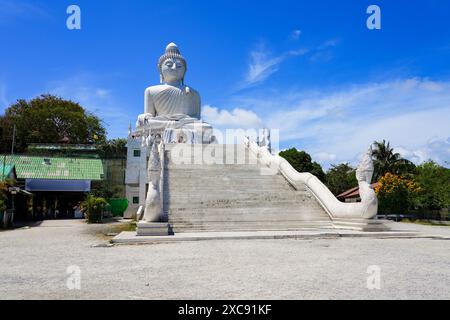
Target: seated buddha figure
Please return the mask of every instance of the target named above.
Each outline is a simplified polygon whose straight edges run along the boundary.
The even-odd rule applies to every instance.
[[[176,44],[170,43],[166,48],[165,52],[160,58],[158,62],[158,70],[160,74],[160,85],[152,86],[148,87],[145,91],[144,102],[144,113],[139,116],[136,125],[137,129],[141,129],[162,130],[161,135],[164,135],[166,142],[178,142],[184,139],[193,142],[209,142],[213,139],[212,132],[212,127],[208,124],[200,120],[201,114],[201,99],[199,93],[192,88],[185,85],[184,80],[187,69],[187,65],[186,61],[180,52]],[[185,136],[188,138],[181,138]]]
[[[200,123],[201,111],[201,99],[199,93],[192,88],[184,85],[184,79],[187,68],[187,64],[180,52],[176,44],[170,43],[166,48],[165,54],[160,57],[158,64],[161,84],[149,87],[145,90],[144,103],[145,113],[139,116],[138,120],[137,127],[142,127],[149,123],[153,127],[168,121],[171,122],[175,121],[180,123],[176,124],[172,123],[175,127],[196,121]]]

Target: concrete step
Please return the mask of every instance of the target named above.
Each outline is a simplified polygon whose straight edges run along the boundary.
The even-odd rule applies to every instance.
[[[188,165],[190,166],[184,165],[183,166],[169,167],[167,168],[174,172],[180,172],[180,175],[187,174],[198,174],[199,172],[215,174],[239,175],[244,174],[252,175],[253,173],[255,177],[261,176],[266,177],[268,175],[261,175],[261,168],[258,166],[255,167],[247,165]],[[273,175],[278,175],[277,173]]]
[[[299,213],[295,212],[279,214],[261,213],[253,213],[247,212],[239,214],[233,214],[230,212],[219,211],[222,213],[213,214],[205,213],[174,213],[169,211],[168,217],[169,221],[197,222],[200,221],[225,221],[229,222],[236,221],[264,221],[272,223],[272,222],[295,221],[305,221],[330,220],[328,216],[323,215],[320,211],[304,213],[304,212]]]
[[[221,217],[212,217],[203,219],[201,218],[188,218],[184,219],[180,218],[169,218],[168,222],[174,224],[188,224],[186,225],[195,224],[193,225],[202,224],[210,224],[208,223],[218,224],[220,223],[238,226],[244,223],[263,225],[292,225],[304,223],[310,223],[314,224],[317,223],[321,224],[323,221],[327,221],[328,224],[332,222],[326,217],[316,217],[312,219],[308,218],[301,219],[293,217],[287,217],[282,220],[277,219],[272,217],[271,219],[265,219],[262,217],[256,217],[252,219],[249,217],[245,216],[243,217],[234,217],[233,219],[224,217],[220,218]]]
[[[270,203],[253,203],[251,206],[249,205],[237,207],[230,205],[222,204],[224,205],[208,206],[201,206],[199,203],[190,207],[174,206],[169,205],[169,213],[174,214],[180,214],[184,213],[189,214],[234,214],[232,215],[241,214],[257,214],[270,213],[279,214],[284,213],[301,214],[306,214],[309,212],[314,212],[318,211],[323,212],[326,214],[321,207],[312,202],[304,205],[273,205]]]
[[[389,225],[388,225],[387,221],[383,220],[377,220],[355,219],[338,219],[340,218],[332,220],[335,227],[339,229],[356,230],[368,232],[380,232],[389,231],[390,229]]]
[[[246,224],[242,223],[238,225],[228,225],[223,223],[219,223],[215,224],[209,223],[211,224],[194,224],[190,225],[184,224],[171,224],[171,229],[174,233],[191,232],[195,229],[195,232],[227,232],[231,231],[235,232],[244,231],[263,231],[276,230],[280,231],[299,230],[311,230],[324,229],[335,230],[332,224],[325,223],[307,224],[263,224]]]
[[[292,189],[289,184],[283,182],[278,179],[261,179],[245,177],[241,177],[225,176],[216,175],[213,177],[208,177],[204,176],[200,178],[193,176],[176,178],[168,177],[169,180],[167,184],[170,186],[187,186],[194,185],[199,187],[206,186],[237,185],[242,186],[241,190],[247,186],[252,186],[256,185],[260,188],[282,187]],[[214,179],[214,181],[210,180]]]
[[[203,202],[218,201],[223,202],[223,201],[236,203],[240,202],[249,201],[261,201],[268,202],[283,201],[287,201],[295,203],[310,201],[314,200],[314,197],[308,194],[296,194],[289,196],[289,194],[270,194],[262,193],[242,192],[238,193],[229,191],[231,192],[209,194],[189,193],[175,194],[172,192],[167,202],[174,203],[180,201],[184,203],[189,202]],[[234,197],[230,199],[228,196],[230,194]]]
[[[302,206],[273,206],[261,207],[261,204],[257,205],[237,206],[216,204],[218,205],[207,205],[203,206],[199,205],[186,207],[174,205],[175,206],[168,205],[165,207],[169,215],[174,216],[178,216],[182,215],[191,216],[199,215],[204,216],[211,216],[224,215],[237,216],[245,214],[254,216],[259,215],[273,214],[282,216],[283,215],[297,215],[316,216],[320,214],[322,216],[329,216],[319,207],[314,205]]]
[[[302,191],[300,192],[294,191],[290,189],[282,190],[273,190],[269,189],[259,190],[256,188],[246,188],[241,190],[237,187],[222,187],[219,189],[215,189],[213,185],[208,191],[208,189],[182,188],[172,188],[168,187],[163,190],[170,199],[175,199],[195,201],[226,200],[232,201],[249,200],[269,201],[284,200],[290,200],[303,202],[306,201],[311,201],[315,202],[315,198],[311,193]]]
[[[167,186],[163,191],[169,192],[170,198],[191,199],[197,201],[201,201],[207,199],[219,199],[224,198],[228,200],[253,199],[268,201],[279,199],[289,199],[301,201],[303,199],[316,199],[310,192],[304,191],[294,191],[290,189],[273,191],[267,188],[267,192],[263,192],[255,188],[251,189],[248,188],[243,190],[235,189],[225,189],[220,192],[210,192],[204,193],[200,192],[196,189],[184,190],[180,188],[172,188]],[[228,195],[229,193],[233,194],[233,198],[229,199]],[[221,192],[226,191],[226,195]]]
[[[194,201],[185,198],[181,199],[172,199],[169,201],[163,203],[169,206],[172,210],[176,210],[180,208],[192,209],[201,208],[257,208],[261,207],[261,200],[256,199],[256,200],[245,199],[241,200],[232,200],[222,199],[206,200]],[[319,206],[313,203],[308,203],[307,204],[305,200],[305,206],[301,206],[302,201],[294,200],[281,199],[277,200],[264,201],[264,203],[271,208],[277,209],[277,212],[285,208],[290,208],[297,209],[300,207],[316,208],[320,208]]]
[[[217,178],[233,178],[242,180],[267,181],[283,181],[279,179],[285,179],[280,175],[262,175],[259,170],[246,170],[236,171],[232,172],[223,170],[208,170],[202,169],[197,170],[193,169],[185,170],[175,170],[171,169],[167,174],[169,178],[176,174],[178,179],[186,179],[195,178],[200,180],[204,180],[208,179],[212,177]]]
[[[211,193],[219,195],[222,192],[232,192],[237,193],[241,192],[252,193],[263,193],[286,192],[292,193],[293,190],[290,186],[286,185],[279,186],[275,185],[259,185],[256,183],[253,184],[243,183],[242,184],[236,183],[233,184],[225,183],[219,185],[199,183],[192,183],[180,184],[179,182],[175,184],[171,184],[170,181],[164,185],[164,190],[168,191],[172,194],[197,194],[201,192]]]
[[[176,168],[177,167],[201,166],[206,167],[219,165],[218,166],[224,165],[228,166],[233,165],[244,166],[252,166],[254,167],[259,166],[259,162],[256,158],[252,158],[248,157],[244,158],[231,157],[227,156],[227,157],[218,158],[213,160],[205,159],[198,159],[193,157],[189,158],[185,158],[178,160],[169,159],[165,162],[168,166]]]

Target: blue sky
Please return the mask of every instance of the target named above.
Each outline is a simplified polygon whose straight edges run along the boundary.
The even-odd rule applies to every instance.
[[[359,156],[374,140],[387,139],[406,157],[418,163],[431,158],[443,164],[450,159],[450,5],[446,0],[410,1],[321,1],[126,1],[82,0],[62,1],[0,0],[0,112],[20,97],[28,99],[43,93],[54,93],[77,101],[103,119],[110,137],[125,137],[129,121],[134,123],[138,115],[143,112],[143,92],[146,87],[160,82],[155,64],[169,41],[177,43],[188,62],[187,84],[198,90],[202,96],[204,119],[218,128],[242,127],[249,128],[269,127],[280,130],[281,148],[294,147],[305,150],[326,167],[333,163],[347,162],[356,163]],[[69,31],[66,27],[66,7],[76,3],[81,9],[82,30]],[[368,30],[366,8],[372,4],[380,5],[382,30]]]

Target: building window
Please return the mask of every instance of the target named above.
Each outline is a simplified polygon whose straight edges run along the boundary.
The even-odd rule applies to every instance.
[[[141,155],[141,151],[139,150],[134,150],[134,157],[140,157]]]
[[[134,204],[139,204],[139,197],[133,197],[133,201],[132,199],[133,203]]]

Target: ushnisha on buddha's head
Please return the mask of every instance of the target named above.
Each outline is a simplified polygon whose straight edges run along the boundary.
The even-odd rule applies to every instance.
[[[180,86],[184,85],[184,77],[187,69],[187,65],[185,60],[181,54],[176,44],[171,42],[166,48],[165,54],[160,57],[158,64],[158,68],[160,75],[160,79],[161,83],[163,83],[176,86]]]

